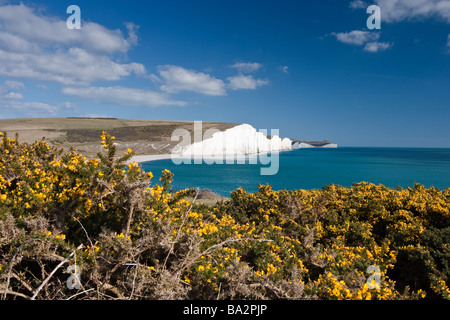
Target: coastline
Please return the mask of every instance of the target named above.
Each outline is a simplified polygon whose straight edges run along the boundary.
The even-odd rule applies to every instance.
[[[141,163],[154,161],[178,158],[183,159],[194,159],[199,158],[203,160],[207,159],[208,160],[222,160],[225,162],[228,160],[234,161],[251,159],[257,157],[262,154],[267,154],[267,152],[259,152],[261,153],[239,154],[231,154],[224,156],[226,157],[220,156],[214,156],[197,154],[186,156],[179,154],[167,154],[145,155],[136,155],[131,158],[127,161],[127,164],[136,161],[137,163]],[[277,153],[292,151],[290,150],[281,150],[275,152],[279,152]]]
[[[131,158],[127,161],[127,164],[136,161],[137,163],[152,162],[150,161],[164,160],[177,158],[184,159],[193,159],[200,158],[205,161],[205,159],[214,161],[215,160],[222,159],[224,162],[228,160],[234,161],[241,160],[245,160],[253,158],[263,154],[267,154],[269,152],[258,152],[260,153],[238,154],[230,154],[223,156],[216,156],[197,154],[193,154],[185,156],[181,154],[164,154],[142,155],[136,155]],[[278,153],[285,152],[289,152],[295,149],[288,149],[284,150],[273,151]]]
[[[159,160],[163,160],[170,159],[172,158],[172,154],[158,154],[156,155],[137,155],[132,157],[128,162],[129,163],[136,161],[137,163],[141,163]]]

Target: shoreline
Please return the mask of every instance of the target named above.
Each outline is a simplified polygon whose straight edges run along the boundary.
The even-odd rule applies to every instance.
[[[129,163],[135,161],[138,163],[151,162],[149,161],[165,160],[170,159],[172,158],[172,154],[157,154],[155,155],[137,155],[132,157],[128,162]]]
[[[226,157],[220,156],[213,156],[197,154],[190,155],[174,154],[166,154],[144,155],[136,155],[127,161],[128,164],[134,161],[138,163],[150,162],[152,161],[172,159],[178,158],[181,159],[192,159],[190,160],[199,159],[205,160],[205,159],[214,161],[215,160],[222,160],[225,162],[228,160],[238,161],[236,160],[246,160],[257,157],[261,155],[268,154],[265,152],[259,152],[261,153],[239,154],[229,154],[224,156]],[[285,149],[287,150],[282,150],[274,151],[279,153],[284,152],[288,152],[296,149]]]
[[[202,161],[206,159],[214,161],[217,160],[221,160],[225,162],[228,160],[234,161],[251,159],[267,153],[265,152],[259,152],[261,153],[241,154],[231,154],[224,156],[226,157],[220,156],[209,156],[201,155],[193,154],[195,155],[184,156],[180,154],[168,154],[146,155],[136,155],[127,161],[128,164],[134,161],[138,163],[150,162],[152,161],[172,159],[176,158],[183,159],[192,159],[190,160],[198,159],[202,159]],[[293,149],[289,150],[279,150],[275,152],[279,152],[277,153],[292,151]]]

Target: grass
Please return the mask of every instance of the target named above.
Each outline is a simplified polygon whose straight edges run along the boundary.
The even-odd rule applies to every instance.
[[[125,151],[129,148],[133,149],[137,155],[161,154],[170,153],[172,148],[180,142],[171,141],[171,136],[175,129],[187,129],[193,137],[194,123],[189,121],[146,120],[105,118],[82,118],[36,118],[0,119],[0,131],[5,132],[11,137],[18,133],[22,142],[32,143],[44,137],[50,145],[68,148],[74,148],[79,152],[88,157],[94,157],[100,151],[98,142],[102,131],[107,131],[116,137],[117,148],[119,152]],[[237,123],[203,122],[202,127],[203,131],[214,128],[222,131],[237,125]]]

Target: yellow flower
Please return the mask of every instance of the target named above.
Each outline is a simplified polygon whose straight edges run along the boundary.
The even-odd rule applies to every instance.
[[[46,234],[46,236],[51,236],[52,234],[51,230],[50,232],[49,230]]]
[[[66,237],[64,234],[60,234],[55,237],[56,239],[60,239],[64,240]]]

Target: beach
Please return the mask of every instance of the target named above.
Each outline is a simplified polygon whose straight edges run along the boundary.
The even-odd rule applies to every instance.
[[[128,162],[129,163],[135,161],[139,163],[147,162],[152,161],[160,160],[171,159],[172,155],[170,154],[158,154],[156,155],[137,155],[132,157]]]

